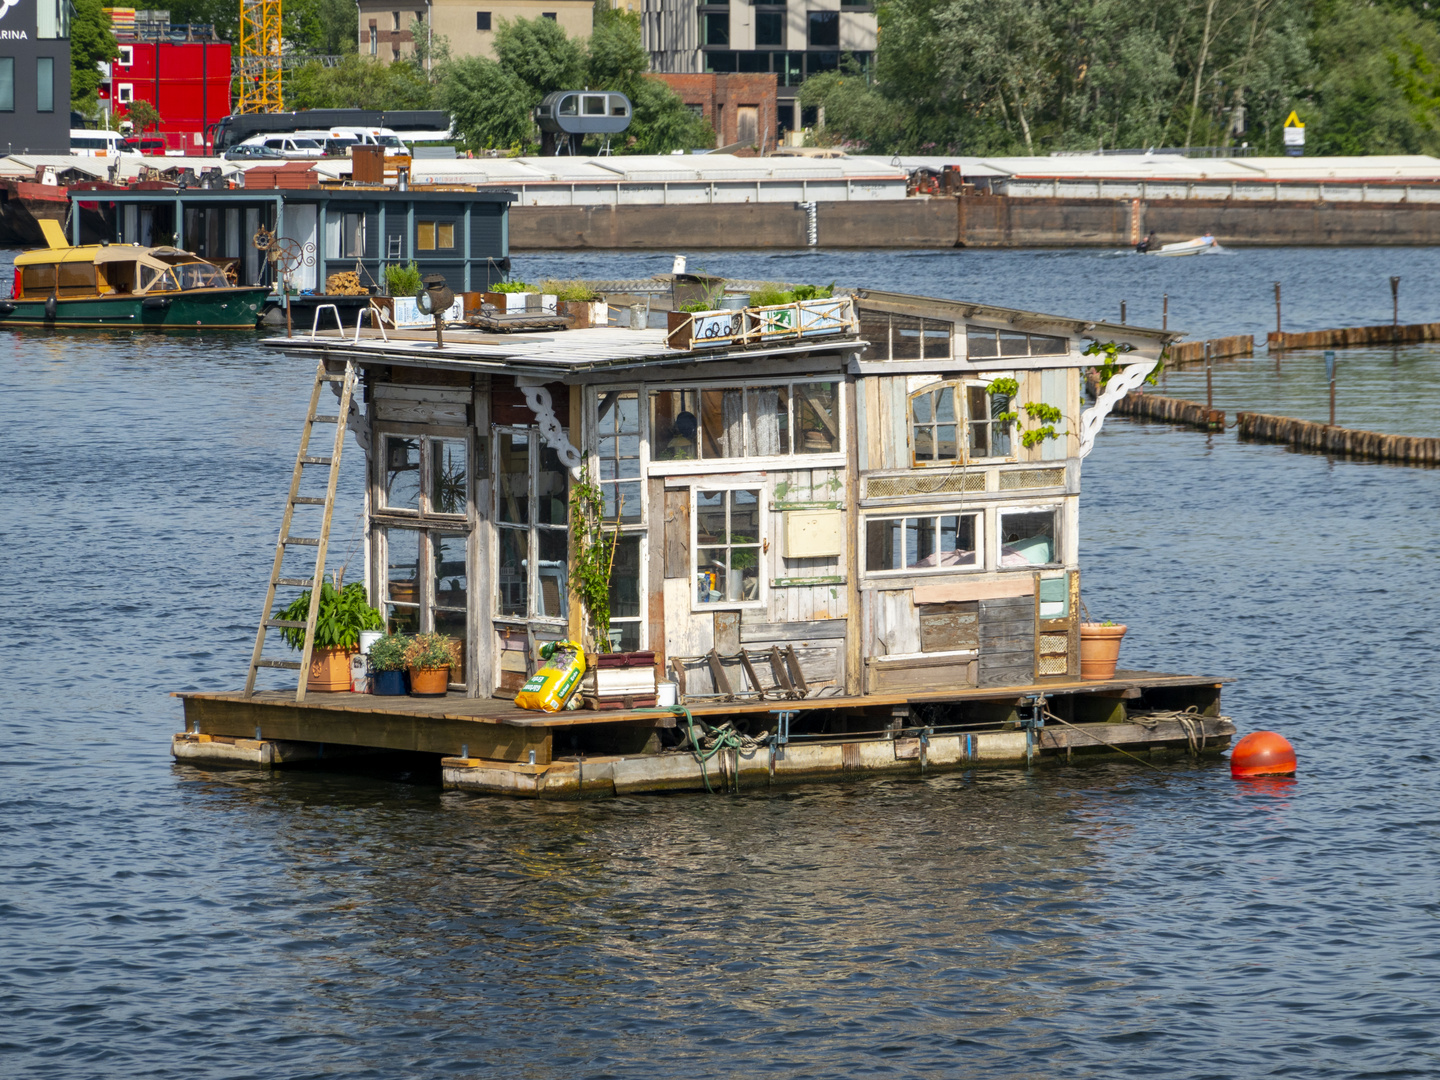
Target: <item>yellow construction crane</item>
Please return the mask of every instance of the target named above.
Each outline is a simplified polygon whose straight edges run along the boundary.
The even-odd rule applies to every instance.
[[[241,113],[276,113],[284,111],[281,74],[282,70],[281,42],[282,0],[240,0],[240,95],[237,111]]]

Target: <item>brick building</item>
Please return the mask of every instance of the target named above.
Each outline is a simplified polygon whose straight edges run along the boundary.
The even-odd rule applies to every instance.
[[[717,146],[755,147],[760,150],[772,150],[776,147],[777,115],[777,77],[773,74],[711,73],[698,74],[662,74],[654,75],[672,88],[690,108],[698,109],[716,131]]]

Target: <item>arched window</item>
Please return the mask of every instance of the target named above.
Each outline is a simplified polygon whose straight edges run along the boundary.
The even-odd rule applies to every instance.
[[[989,394],[987,384],[955,380],[931,384],[909,396],[909,420],[912,463],[918,467],[966,460],[1009,456],[1011,443],[1009,423],[993,419],[1009,411],[1009,396]]]

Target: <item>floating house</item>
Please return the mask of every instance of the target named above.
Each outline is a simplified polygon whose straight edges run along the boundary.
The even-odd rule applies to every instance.
[[[415,263],[422,274],[442,274],[458,289],[480,292],[505,279],[509,266],[508,208],[515,196],[505,191],[455,188],[320,187],[308,163],[297,162],[275,168],[252,168],[245,173],[246,187],[183,185],[150,181],[124,187],[100,182],[72,185],[67,193],[74,209],[102,217],[109,234],[98,238],[113,243],[166,244],[192,252],[227,269],[239,285],[276,284],[277,270],[268,248],[270,236],[291,243],[293,252],[282,271],[292,292],[323,295],[328,277],[338,271],[355,271],[362,282],[383,285],[385,266]],[[79,245],[81,213],[71,213],[72,243]],[[316,302],[306,303],[306,324]]]
[[[710,312],[670,311],[665,330],[613,309],[605,326],[534,333],[494,333],[455,326],[436,332],[304,331],[264,343],[316,369],[316,404],[326,379],[343,395],[341,419],[366,457],[366,587],[391,627],[449,632],[464,642],[448,698],[422,699],[272,690],[183,694],[187,727],[173,742],[180,759],[280,764],[362,747],[442,754],[447,786],[536,797],[765,784],[873,770],[920,771],[1093,752],[1225,748],[1235,727],[1219,713],[1221,679],[1122,670],[1112,678],[1082,679],[1079,493],[1083,463],[1112,404],[1151,371],[1175,333],[862,288],[826,298],[757,308],[731,292]],[[647,678],[674,682],[683,710],[646,709],[655,682],[607,708],[528,713],[511,702],[549,640],[594,640],[574,591],[570,494],[581,481],[599,487],[607,526],[619,532],[611,579],[609,647],[643,661]],[[1082,399],[1082,369],[1097,365],[1089,344],[1113,345],[1119,369],[1093,406]],[[675,279],[672,295],[708,285],[701,279]]]

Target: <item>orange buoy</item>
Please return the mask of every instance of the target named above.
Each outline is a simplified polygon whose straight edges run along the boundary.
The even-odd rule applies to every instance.
[[[1231,771],[1233,777],[1250,777],[1280,775],[1293,775],[1296,771],[1296,756],[1293,747],[1283,736],[1271,731],[1256,731],[1245,736],[1235,745],[1231,755]]]

